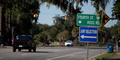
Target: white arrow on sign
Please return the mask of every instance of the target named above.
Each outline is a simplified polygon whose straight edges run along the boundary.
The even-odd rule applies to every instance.
[[[98,38],[95,36],[87,36],[81,35],[81,37],[82,39],[87,38]]]

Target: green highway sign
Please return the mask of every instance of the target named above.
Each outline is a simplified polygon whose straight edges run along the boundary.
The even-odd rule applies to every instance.
[[[77,26],[101,26],[101,18],[99,14],[94,15],[90,14],[82,14],[78,13],[77,16]]]

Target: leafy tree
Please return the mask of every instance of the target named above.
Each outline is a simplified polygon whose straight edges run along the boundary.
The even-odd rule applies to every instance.
[[[9,0],[8,2],[7,0],[1,0],[0,2],[1,2],[2,5],[3,5],[3,8],[5,8],[5,13],[6,14],[5,16],[7,21],[7,16],[9,16],[9,14],[12,16],[10,18],[11,18],[12,23],[14,25],[17,21],[21,20],[20,17],[28,18],[28,17],[32,19],[32,17],[34,13],[39,13],[39,10],[38,9],[39,9],[39,2],[36,0],[33,1],[32,0]],[[16,20],[18,20],[16,21]],[[19,22],[18,22],[19,23]]]
[[[116,0],[114,4],[114,6],[112,12],[113,12],[112,15],[116,18],[120,20],[120,1],[118,0]]]
[[[59,32],[58,33],[59,30],[54,26],[52,26],[49,30],[48,32],[49,36],[50,37],[51,37],[50,41],[55,42],[53,41],[57,41],[56,36]]]
[[[51,28],[50,27],[50,26],[46,24],[39,24],[39,30],[41,31],[45,31]]]
[[[74,27],[74,29],[72,31],[72,35],[73,37],[77,37],[79,34],[79,28],[78,27]]]
[[[47,31],[43,31],[45,32],[42,32],[38,34],[34,35],[34,39],[35,39],[37,43],[42,42],[44,44],[49,44],[50,43],[50,39]]]
[[[77,44],[78,43],[79,43],[78,39],[79,33],[79,27],[74,27],[72,31],[72,36],[74,40],[73,39],[74,43],[75,47]]]
[[[77,13],[81,13],[80,9],[81,11],[81,6],[82,6],[84,2],[88,2],[88,0],[41,0],[41,3],[47,2],[49,7],[51,3],[52,4],[58,7],[64,12],[66,13],[69,19],[67,20],[73,21],[72,24],[73,25],[75,26],[76,22],[76,19]]]
[[[3,23],[2,26],[3,28],[4,26],[3,31],[7,33],[2,35],[4,40],[11,40],[11,29],[14,25],[14,29],[15,35],[18,34],[32,34],[31,30],[32,32],[32,26],[33,20],[35,20],[33,16],[35,13],[39,14],[39,1],[37,0],[0,0],[0,4],[1,4],[3,8],[2,13],[3,17],[2,15],[3,20],[2,23]],[[3,36],[5,36],[10,36],[7,38]],[[7,26],[8,25],[10,26]]]
[[[48,4],[48,6],[49,8],[50,4],[52,4],[60,8],[62,8],[60,9],[64,12],[72,12],[74,10],[79,10],[80,6],[79,8],[79,5],[83,5],[83,2],[88,2],[88,0],[41,0],[42,3],[47,2]],[[76,5],[75,6],[75,4],[76,4]]]
[[[101,45],[105,44],[109,42],[111,42],[111,35],[110,28],[106,28],[104,27],[98,30],[98,43]]]
[[[33,36],[34,39],[37,45],[40,43],[40,34],[37,34]]]
[[[116,44],[116,48],[118,48],[118,43],[120,39],[119,35],[120,36],[119,30],[120,32],[120,23],[119,21],[116,25],[112,26],[109,30],[111,34],[109,35],[111,35],[111,39],[112,41],[111,42],[115,44]]]
[[[101,7],[104,11],[108,2],[109,3],[110,0],[91,0],[92,5],[96,8],[96,12],[98,12],[100,9]]]
[[[59,16],[55,16],[54,18],[55,20],[54,21],[54,25],[59,31],[57,32],[60,32],[64,30],[65,30],[65,19],[63,19],[63,18]]]
[[[69,39],[70,38],[69,31],[66,30],[57,34],[57,39],[60,41],[65,41]]]
[[[116,25],[111,28],[111,35],[114,36],[115,40],[119,40],[120,38],[119,39],[120,33],[119,34],[120,28],[120,23],[119,21]]]

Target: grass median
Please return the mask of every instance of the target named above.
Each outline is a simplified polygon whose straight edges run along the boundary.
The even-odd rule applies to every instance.
[[[104,60],[109,58],[119,52],[120,52],[120,49],[119,51],[115,51],[112,53],[106,53],[99,56],[95,57],[95,60]]]

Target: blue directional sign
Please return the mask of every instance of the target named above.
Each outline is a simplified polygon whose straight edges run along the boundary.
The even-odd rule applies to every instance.
[[[98,34],[98,28],[96,27],[80,27],[79,38],[80,42],[97,42]]]

